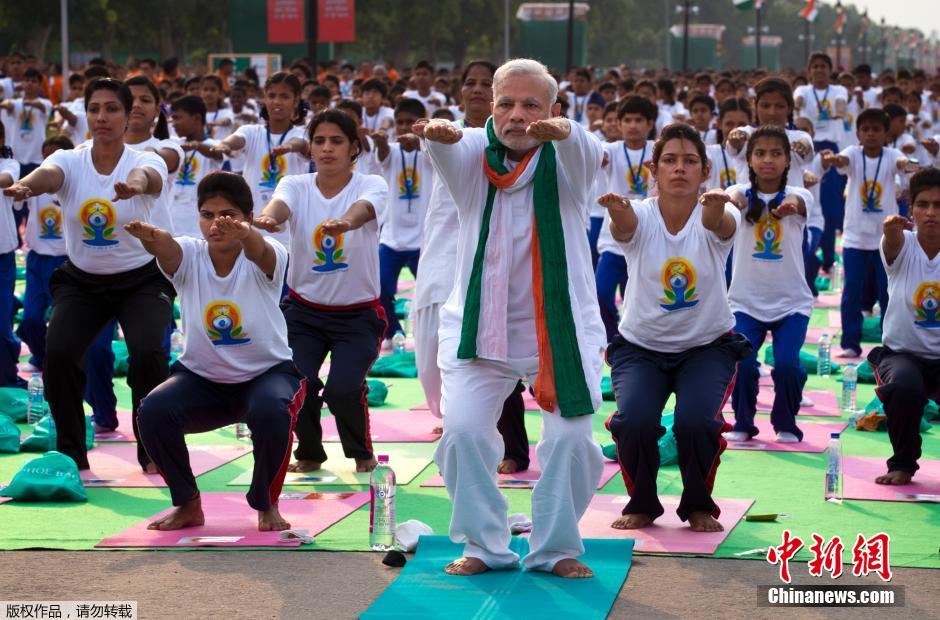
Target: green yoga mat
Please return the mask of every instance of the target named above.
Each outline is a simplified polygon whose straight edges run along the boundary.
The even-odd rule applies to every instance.
[[[462,546],[442,536],[425,536],[420,539],[415,557],[405,565],[398,577],[360,617],[364,620],[373,620],[390,618],[417,619],[456,617],[486,620],[532,618],[575,618],[581,620],[606,618],[628,574],[632,559],[633,539],[614,540],[588,539],[584,541],[586,553],[581,559],[595,571],[595,577],[588,579],[563,579],[547,573],[520,570],[488,572],[470,577],[451,576],[444,573],[443,567],[462,554]],[[528,540],[514,537],[510,547],[523,557],[529,550]]]

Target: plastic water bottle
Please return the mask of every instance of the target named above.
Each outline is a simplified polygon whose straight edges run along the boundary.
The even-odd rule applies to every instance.
[[[238,422],[235,426],[236,439],[240,441],[251,441],[251,432],[246,423],[242,422]]]
[[[370,478],[371,501],[370,506],[370,548],[375,551],[386,551],[393,550],[396,525],[395,504],[396,484],[394,471],[388,464],[388,455],[378,455],[378,466],[373,471]]]
[[[171,355],[177,360],[182,355],[184,347],[184,336],[180,330],[177,329],[172,332],[170,342]]]
[[[400,330],[398,330],[393,337],[392,342],[393,348],[393,352],[396,354],[405,353],[405,343],[406,341],[404,333]]]
[[[831,355],[831,339],[828,332],[823,332],[818,343],[818,351],[817,374],[821,377],[829,377],[831,370],[830,353]]]
[[[835,262],[832,269],[832,275],[830,291],[834,293],[840,291],[842,287],[842,279],[843,281],[842,272],[843,268],[841,262]]]
[[[825,499],[842,499],[843,487],[841,442],[839,433],[831,433],[827,449],[827,462],[825,486]]]
[[[28,424],[34,424],[40,421],[44,417],[45,413],[44,386],[43,381],[39,373],[34,373],[28,383],[28,401],[27,420]]]
[[[857,370],[854,364],[847,364],[842,373],[842,409],[850,414],[856,413],[857,408]]]

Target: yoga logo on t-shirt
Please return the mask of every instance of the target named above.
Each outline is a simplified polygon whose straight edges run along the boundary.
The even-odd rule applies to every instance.
[[[699,301],[695,290],[696,286],[696,274],[691,262],[681,257],[672,257],[665,262],[662,273],[662,280],[664,297],[660,298],[660,305],[665,311],[670,312],[691,308],[697,305]]]
[[[398,175],[399,200],[410,200],[420,198],[420,178],[416,169],[412,167],[405,167]]]
[[[916,315],[915,326],[926,329],[940,329],[940,320],[938,320],[938,306],[940,306],[940,283],[936,282],[923,282],[915,291],[913,299],[913,303]]]
[[[864,181],[861,187],[861,195],[863,207],[862,211],[868,213],[881,213],[883,210],[881,206],[881,200],[883,189],[881,183],[876,180]]]
[[[769,213],[765,213],[754,227],[754,232],[756,240],[752,257],[759,260],[772,261],[781,260],[783,257],[780,247],[783,234],[782,227],[780,221]]]
[[[230,346],[248,344],[251,340],[244,332],[241,322],[240,310],[237,305],[230,301],[214,301],[207,305],[204,318],[208,335],[214,346]]]
[[[195,157],[184,158],[183,163],[179,170],[177,175],[176,184],[180,185],[189,186],[196,184],[196,174],[199,169],[199,163]]]
[[[79,211],[79,218],[83,228],[83,243],[88,246],[97,247],[105,247],[117,245],[119,241],[115,238],[114,229],[116,218],[114,208],[108,201],[101,199],[90,199],[83,204]]]
[[[823,121],[832,119],[832,113],[830,101],[827,98],[818,103],[818,120]]]
[[[312,271],[319,273],[326,273],[348,269],[347,257],[344,252],[344,234],[334,236],[324,233],[322,224],[315,229],[312,239],[315,255]]]
[[[31,132],[34,128],[34,120],[33,111],[24,107],[24,108],[19,117],[19,130],[22,132]]]
[[[722,189],[726,189],[737,183],[736,182],[736,171],[731,168],[720,171],[720,185]]]
[[[649,173],[648,169],[644,163],[640,163],[631,167],[627,174],[627,181],[629,189],[629,194],[646,196],[649,189]]]
[[[40,234],[38,238],[48,240],[62,240],[61,223],[61,211],[57,208],[53,206],[47,206],[39,211],[39,218]]]
[[[280,180],[283,176],[286,169],[286,161],[284,155],[279,155],[272,158],[269,154],[265,154],[261,161],[262,171],[262,178],[260,185],[267,188],[275,188]]]

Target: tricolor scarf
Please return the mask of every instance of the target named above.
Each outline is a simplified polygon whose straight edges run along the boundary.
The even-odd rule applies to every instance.
[[[506,147],[497,140],[491,117],[486,125],[489,143],[484,152],[483,168],[489,183],[480,232],[467,291],[458,356],[459,360],[478,358],[477,344],[481,315],[481,299],[485,279],[492,275],[484,272],[487,252],[497,191],[512,188],[538,152],[538,159],[533,176],[534,232],[531,237],[533,289],[539,360],[538,373],[534,387],[536,399],[542,409],[551,412],[557,406],[564,418],[595,413],[585,378],[569,293],[565,241],[559,205],[555,150],[552,142],[545,142],[540,149],[532,149],[511,173],[505,166]],[[496,260],[511,261],[511,256],[503,255]],[[503,271],[508,271],[508,265],[502,265]]]

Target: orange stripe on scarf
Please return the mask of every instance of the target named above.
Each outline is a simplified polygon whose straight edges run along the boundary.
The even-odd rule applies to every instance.
[[[483,156],[483,165],[484,171],[488,179],[497,189],[504,190],[512,186],[524,170],[538,149],[530,149],[519,163],[514,170],[504,175],[501,175],[489,166],[485,152]]]
[[[557,404],[557,395],[554,377],[551,345],[547,325],[543,289],[543,277],[541,265],[540,250],[537,232],[533,216],[533,223],[531,239],[533,287],[533,294],[535,310],[535,318],[539,358],[538,370],[534,386],[535,398],[539,405],[544,411],[553,412]]]

